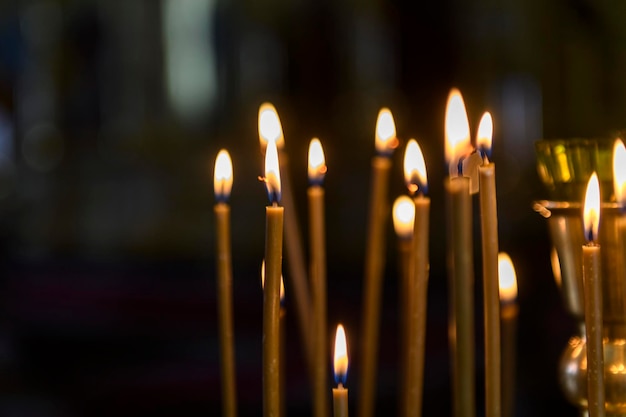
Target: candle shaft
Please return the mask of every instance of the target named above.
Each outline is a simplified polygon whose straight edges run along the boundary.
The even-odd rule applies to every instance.
[[[516,356],[517,326],[518,307],[515,301],[501,305],[501,326],[502,354],[501,358],[502,362],[502,417],[513,417],[515,413],[515,400]]]
[[[284,217],[285,249],[287,260],[289,288],[293,290],[302,346],[310,376],[313,369],[313,338],[309,328],[311,321],[311,302],[307,282],[306,266],[304,258],[304,253],[298,219],[293,196],[289,172],[289,157],[283,150],[280,155],[279,161],[281,174],[282,197],[281,201],[285,211]]]
[[[338,387],[333,389],[333,401],[334,417],[348,417],[348,390],[344,388],[342,384],[339,384]]]
[[[263,324],[263,417],[278,417],[280,412],[280,379],[279,375],[280,369],[279,334],[280,294],[280,283],[282,260],[283,224],[284,212],[283,207],[275,206],[267,206],[266,211],[265,271]]]
[[[409,288],[410,292],[408,304],[409,314],[408,318],[410,327],[408,344],[409,348],[409,362],[407,368],[407,388],[405,394],[405,416],[417,417],[421,416],[422,403],[425,344],[427,295],[429,266],[428,255],[429,217],[430,199],[420,196],[414,198],[415,212],[412,254],[412,271],[411,278],[413,282]]]
[[[409,302],[411,290],[412,280],[410,275],[412,266],[412,238],[399,238],[398,245],[400,280],[398,299],[400,328],[399,345],[399,356],[400,360],[398,376],[400,389],[398,402],[399,410],[403,416],[405,413],[406,402],[405,397],[408,390],[407,370],[409,365],[409,335],[410,331],[409,310]]]
[[[389,210],[387,199],[389,173],[391,168],[391,161],[389,157],[375,156],[372,161],[372,186],[371,190],[368,228],[366,242],[365,269],[365,283],[363,303],[363,321],[361,353],[361,369],[362,373],[358,412],[360,417],[371,417],[374,412],[376,392],[376,372],[380,319],[385,248],[385,225]]]
[[[224,203],[217,203],[214,208],[216,220],[217,252],[217,291],[218,317],[220,341],[222,394],[223,412],[224,417],[235,417],[237,412],[234,337],[232,293],[232,270],[230,224],[230,207]]]
[[[602,299],[601,278],[600,271],[601,267],[600,258],[601,254],[599,245],[592,243],[583,246],[583,269],[585,316],[585,321],[587,348],[587,373],[588,395],[588,411],[590,417],[603,417],[605,413],[604,371],[603,348]]]
[[[498,269],[498,234],[495,167],[493,162],[479,167],[480,209],[482,244],[483,280],[485,357],[485,401],[486,417],[501,417],[501,371],[500,332],[500,307]]]
[[[286,331],[286,308],[281,304],[279,316],[279,330],[280,334],[279,339],[280,346],[279,347],[279,355],[280,359],[279,368],[280,403],[280,417],[286,417],[287,413],[286,412],[286,342],[287,338]]]
[[[450,345],[452,360],[453,384],[453,409],[455,417],[475,417],[475,411],[474,318],[474,284],[473,261],[472,228],[472,203],[469,191],[469,178],[463,177],[455,177],[446,182],[447,196],[449,200],[449,221],[450,227],[448,236],[450,249],[449,258],[450,307],[449,324]]]
[[[314,346],[315,365],[314,370],[314,417],[326,417],[328,413],[327,380],[328,364],[328,344],[326,327],[327,319],[326,259],[325,238],[324,199],[324,189],[319,186],[311,186],[308,190],[309,214],[309,225],[311,260],[310,272],[313,304]]]

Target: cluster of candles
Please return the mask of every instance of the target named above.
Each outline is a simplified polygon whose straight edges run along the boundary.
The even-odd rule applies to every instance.
[[[514,363],[514,324],[517,313],[517,284],[511,260],[507,255],[498,253],[498,241],[495,164],[489,161],[493,130],[492,116],[486,112],[480,121],[476,142],[472,145],[468,119],[461,93],[454,88],[449,94],[445,119],[445,153],[450,172],[445,185],[449,214],[450,339],[453,368],[454,416],[473,416],[475,412],[474,336],[472,195],[479,193],[483,263],[485,346],[485,404],[487,417],[499,417],[502,412],[502,399],[510,408],[513,377],[507,379],[503,391],[501,357],[507,363]],[[422,402],[429,260],[428,252],[430,199],[426,196],[428,187],[425,161],[417,141],[409,139],[404,156],[405,182],[410,196],[399,196],[392,209],[401,262],[400,278],[401,308],[401,395],[399,407],[403,416],[421,416]],[[285,237],[289,261],[298,260],[289,254],[301,244],[294,240],[293,224],[288,218],[292,204],[285,167],[284,137],[276,109],[266,102],[259,109],[259,134],[265,155],[265,182],[270,202],[266,209],[265,259],[261,274],[264,278],[263,307],[263,416],[284,416],[284,382],[281,375],[281,318],[285,316],[281,300],[284,287],[282,277],[283,235]],[[309,283],[298,272],[291,277],[296,301],[304,352],[313,386],[313,413],[315,417],[326,417],[328,412],[326,321],[326,260],[323,180],[327,171],[321,142],[315,138],[310,142],[308,174],[310,185],[308,189],[309,225]],[[375,407],[375,387],[385,246],[385,228],[389,215],[387,193],[392,154],[398,143],[393,117],[389,109],[380,109],[375,131],[377,155],[372,159],[372,177],[365,260],[360,387],[357,410],[360,417],[370,417]],[[223,405],[225,416],[236,416],[234,346],[232,308],[232,270],[228,200],[232,184],[232,164],[227,151],[221,150],[216,158],[214,179],[217,250],[218,313],[220,338]],[[348,353],[344,327],[339,323],[335,340],[334,370],[337,387],[332,390],[334,416],[348,416],[348,391],[345,387],[348,365]],[[501,339],[501,330],[509,337]]]

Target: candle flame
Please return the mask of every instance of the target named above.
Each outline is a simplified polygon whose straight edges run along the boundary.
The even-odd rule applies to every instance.
[[[272,141],[269,141],[267,147],[265,157],[265,181],[268,193],[269,199],[271,203],[279,203],[281,196],[281,183],[280,172],[276,142]]]
[[[491,114],[489,112],[485,112],[482,117],[480,121],[478,129],[476,146],[483,154],[485,156],[489,157],[491,154],[492,146],[493,126],[493,122]]]
[[[214,170],[214,192],[218,201],[224,201],[228,199],[231,192],[233,180],[233,171],[231,159],[228,151],[221,149],[216,158]]]
[[[583,221],[585,236],[588,242],[596,242],[598,235],[599,224],[600,218],[600,194],[598,177],[596,173],[594,172],[589,180],[587,187],[584,204]]]
[[[334,355],[334,369],[335,381],[339,384],[345,384],[347,376],[348,366],[348,357],[346,337],[344,327],[340,324],[339,324],[336,331]]]
[[[281,273],[280,284],[280,289],[279,291],[280,301],[282,305],[284,302],[285,294],[285,290],[283,278],[282,274]],[[265,277],[265,262],[263,259],[261,269],[261,281],[262,289],[264,289]]]
[[[382,108],[379,112],[376,125],[376,133],[375,144],[377,152],[382,155],[389,155],[397,146],[398,142],[396,136],[396,130],[394,120],[391,111],[387,108]]]
[[[325,162],[325,158],[323,150],[321,143],[318,138],[313,138],[310,143],[308,157],[308,177],[310,182],[314,184],[319,184],[323,181],[327,168]]]
[[[626,205],[626,149],[621,139],[615,141],[613,153],[613,167],[614,189],[616,200],[624,209]]]
[[[284,147],[284,137],[281,122],[275,107],[270,103],[267,102],[260,105],[258,116],[258,126],[259,138],[262,149],[266,148],[268,142],[272,141],[276,142],[277,148],[282,150]]]
[[[404,159],[404,168],[405,182],[410,192],[415,193],[419,191],[426,194],[427,188],[427,173],[423,154],[419,145],[414,139],[410,139],[406,147]]]
[[[446,109],[445,118],[445,154],[446,162],[451,166],[452,174],[456,174],[456,165],[459,159],[469,153],[471,149],[470,134],[469,124],[464,102],[461,94],[458,89],[454,88],[449,93]]]
[[[518,288],[515,270],[511,259],[508,254],[501,252],[498,255],[499,288],[500,301],[505,302],[510,302],[517,298]]]
[[[393,205],[393,222],[395,231],[399,238],[404,239],[408,239],[412,238],[414,225],[415,211],[415,205],[411,199],[407,195],[402,195],[396,199]]]

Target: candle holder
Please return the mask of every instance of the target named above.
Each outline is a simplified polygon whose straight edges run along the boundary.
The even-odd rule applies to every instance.
[[[599,235],[599,243],[602,249],[601,258],[603,305],[605,406],[607,415],[626,415],[626,264],[619,238],[617,224],[622,214],[614,200],[612,180],[612,139],[572,139],[568,140],[542,140],[536,143],[537,167],[540,178],[549,191],[553,200],[534,202],[534,210],[547,219],[549,233],[553,247],[553,272],[561,293],[565,309],[578,321],[578,334],[571,338],[562,355],[559,365],[559,379],[565,397],[573,404],[579,407],[582,415],[587,415],[587,361],[585,335],[582,266],[582,246],[585,242],[582,221],[582,201],[586,183],[594,170],[598,173],[603,199]]]

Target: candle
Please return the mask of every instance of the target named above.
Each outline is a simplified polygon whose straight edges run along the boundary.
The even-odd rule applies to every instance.
[[[279,341],[280,337],[279,326],[280,305],[279,292],[282,263],[283,225],[283,207],[278,206],[281,191],[280,174],[276,145],[275,141],[269,141],[266,152],[265,161],[265,180],[271,205],[266,207],[265,273],[266,280],[264,293],[263,320],[263,409],[264,417],[278,417],[280,412],[280,362]]]
[[[214,191],[217,202],[214,208],[216,220],[217,250],[217,291],[218,317],[220,341],[222,394],[223,416],[233,417],[237,414],[236,391],[235,361],[233,323],[232,284],[232,264],[230,234],[230,208],[227,203],[232,187],[233,176],[231,158],[226,150],[221,150],[216,157],[214,176]]]
[[[285,393],[286,373],[286,319],[285,296],[285,290],[283,277],[281,273],[279,294],[280,302],[279,325],[279,355],[280,361],[279,368],[280,416],[286,416],[286,397]],[[265,279],[265,260],[263,260],[261,268],[261,281],[262,289],[264,289]]]
[[[585,321],[587,348],[587,367],[588,411],[590,417],[604,416],[605,395],[604,390],[604,369],[602,336],[602,307],[600,247],[597,243],[600,215],[600,195],[598,178],[595,171],[589,180],[584,203],[583,220],[583,226],[587,242],[583,247],[583,270],[584,292]]]
[[[475,412],[474,317],[474,287],[472,233],[472,203],[469,191],[469,178],[459,176],[459,162],[471,150],[469,125],[462,96],[458,90],[454,89],[449,94],[446,111],[445,122],[446,145],[445,150],[446,160],[449,165],[450,178],[445,182],[450,227],[448,235],[449,252],[450,312],[450,329],[449,329],[453,379],[453,410],[456,417],[473,417]]]
[[[481,234],[482,238],[483,284],[485,357],[485,405],[486,417],[499,417],[501,413],[501,399],[500,384],[501,380],[500,333],[500,314],[498,272],[498,233],[495,170],[495,164],[489,161],[488,156],[491,150],[493,127],[493,123],[490,113],[486,112],[481,119],[478,131],[477,146],[483,158],[483,164],[478,167],[479,175]]]
[[[404,395],[407,385],[407,368],[409,361],[409,351],[408,346],[410,327],[408,318],[409,314],[408,302],[409,303],[410,286],[413,281],[410,276],[413,230],[414,226],[415,208],[413,201],[407,195],[402,195],[395,199],[392,210],[394,229],[398,238],[399,266],[400,275],[399,286],[399,310],[400,332],[399,342],[400,352],[400,364],[398,373],[400,390],[401,395],[399,399],[399,409],[403,411],[404,403]]]
[[[310,142],[308,158],[308,176],[310,185],[308,189],[310,251],[310,273],[313,305],[314,361],[314,413],[314,417],[326,417],[328,413],[327,380],[327,349],[326,318],[327,314],[326,297],[326,259],[325,236],[324,201],[324,190],[322,186],[326,170],[324,154],[320,141],[316,137]]]
[[[500,312],[501,316],[502,376],[502,417],[514,417],[515,398],[516,352],[518,304],[517,303],[517,283],[515,271],[511,260],[508,254],[501,252],[498,256],[499,286],[499,294],[501,306]]]
[[[333,401],[334,417],[348,417],[348,390],[343,386],[346,382],[348,366],[348,360],[347,345],[345,333],[343,326],[339,324],[336,331],[334,357],[334,371],[337,388],[332,389]]]
[[[363,296],[363,306],[362,351],[361,363],[362,377],[358,411],[360,417],[372,417],[374,410],[376,392],[375,387],[379,329],[380,325],[380,308],[382,292],[382,282],[384,267],[385,243],[385,225],[388,214],[388,206],[387,197],[389,172],[391,168],[391,155],[397,144],[396,132],[392,114],[388,109],[384,108],[379,111],[376,127],[376,146],[377,154],[372,161],[372,177],[366,247],[365,262],[365,280]]]
[[[622,286],[626,285],[626,149],[621,139],[615,141],[613,153],[613,171],[614,189],[616,200],[619,205],[621,210],[621,214],[616,221],[618,249],[618,259],[616,261],[621,277]],[[626,301],[622,295],[623,290],[617,291],[609,295],[609,301],[614,305],[609,305],[612,310],[620,312],[619,316],[624,317],[626,310]]]
[[[408,338],[408,364],[405,371],[407,375],[407,381],[404,394],[404,416],[421,416],[423,387],[424,359],[426,326],[428,275],[429,271],[428,248],[430,199],[424,196],[427,190],[427,179],[425,162],[420,148],[416,141],[412,139],[407,144],[404,161],[405,182],[409,190],[414,196],[413,200],[415,217],[411,255],[412,264],[410,268],[412,272],[410,276],[412,283],[409,287],[408,314],[409,329]]]
[[[308,368],[311,370],[313,366],[312,337],[309,327],[311,311],[310,298],[307,281],[307,277],[297,214],[291,190],[291,184],[288,167],[288,158],[284,149],[285,145],[283,130],[276,108],[270,103],[264,103],[259,107],[258,120],[259,139],[262,150],[265,150],[269,141],[275,141],[280,154],[279,163],[281,174],[281,204],[285,208],[284,221],[287,264],[289,271],[290,289],[293,289],[297,316],[303,349]]]

